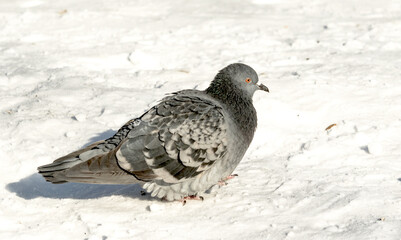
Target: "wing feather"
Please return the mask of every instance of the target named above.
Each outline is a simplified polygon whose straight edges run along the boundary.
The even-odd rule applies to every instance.
[[[165,99],[142,116],[141,121],[136,127],[129,132],[127,139],[121,146],[116,155],[120,166],[125,170],[133,174],[138,178],[145,180],[158,179],[170,183],[180,182],[197,175],[208,169],[226,153],[227,133],[227,125],[221,108],[210,101],[193,96],[186,96],[179,93]]]

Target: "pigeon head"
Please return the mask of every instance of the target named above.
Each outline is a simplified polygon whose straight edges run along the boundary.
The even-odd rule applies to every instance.
[[[245,64],[239,63],[235,63],[229,65],[221,70],[219,72],[215,77],[206,92],[210,94],[219,99],[223,100],[229,98],[234,94],[238,95],[247,99],[252,99],[253,95],[257,90],[261,90],[269,92],[269,89],[265,85],[261,84],[258,85],[258,76],[255,70],[249,66]]]

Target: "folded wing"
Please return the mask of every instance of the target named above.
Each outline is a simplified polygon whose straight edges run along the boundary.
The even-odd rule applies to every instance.
[[[161,180],[167,183],[177,183],[193,177],[208,169],[226,153],[227,149],[227,126],[221,108],[211,102],[195,96],[186,96],[178,94],[166,98],[142,116],[133,130],[131,130],[124,141],[116,152],[117,162],[122,169],[131,174],[140,180],[147,181],[156,179]]]

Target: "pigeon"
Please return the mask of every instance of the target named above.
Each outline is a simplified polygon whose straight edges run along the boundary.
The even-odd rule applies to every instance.
[[[38,167],[39,173],[49,182],[56,184],[70,182],[104,184],[135,184],[140,183],[146,192],[152,196],[170,201],[179,200],[205,192],[213,186],[229,178],[243,157],[253,138],[257,123],[256,111],[253,105],[252,98],[256,90],[270,91],[264,84],[258,84],[258,76],[255,70],[249,66],[241,63],[233,63],[219,71],[206,90],[182,90],[168,95],[138,118],[130,120],[108,139],[94,143],[84,148],[57,159],[52,163]]]

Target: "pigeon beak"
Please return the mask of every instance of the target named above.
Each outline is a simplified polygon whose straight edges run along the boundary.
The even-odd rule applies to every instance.
[[[259,85],[257,85],[259,89],[259,90],[263,90],[264,91],[269,92],[268,86],[267,88],[265,85],[261,84]]]

